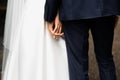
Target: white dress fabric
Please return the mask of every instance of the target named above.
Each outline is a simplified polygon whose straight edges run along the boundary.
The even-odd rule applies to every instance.
[[[61,38],[57,40],[53,39],[50,34],[48,30],[47,25],[48,24],[44,23],[44,8],[45,0],[8,0],[8,4],[7,8],[6,19],[5,28],[3,45],[4,45],[3,61],[2,72],[2,80],[69,80],[68,65],[66,50],[65,43],[64,39]]]

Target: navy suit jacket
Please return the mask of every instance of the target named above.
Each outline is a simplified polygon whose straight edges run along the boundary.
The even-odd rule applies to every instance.
[[[54,20],[58,11],[59,11],[60,19],[61,20],[73,20],[84,19],[93,18],[105,16],[114,15],[120,15],[120,0],[46,0],[45,6],[45,10],[44,17],[46,21],[50,22]]]

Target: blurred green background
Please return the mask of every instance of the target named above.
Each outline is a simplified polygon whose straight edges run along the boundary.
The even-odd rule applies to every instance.
[[[120,80],[120,20],[119,20],[115,30],[114,42],[113,47],[113,53],[116,66],[117,70],[117,80]],[[90,45],[89,49],[90,47],[89,52],[89,71],[90,75],[89,73],[90,77],[90,80],[99,80],[99,78],[98,74],[99,74],[96,61],[94,53],[93,49],[94,51],[94,48],[91,34],[89,39]],[[4,29],[5,18],[6,10],[6,2],[8,1],[4,0],[0,0],[0,72],[2,68],[2,64],[3,50],[3,44],[2,46],[3,41]]]

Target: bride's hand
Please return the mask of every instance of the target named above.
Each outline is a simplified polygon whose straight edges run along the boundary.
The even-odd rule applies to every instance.
[[[48,24],[48,27],[51,34],[52,34],[53,38],[57,39],[59,38],[65,34],[62,32],[62,24],[61,21],[59,20],[59,16],[58,15],[56,16],[55,21],[52,22]],[[54,26],[55,25],[55,26]],[[54,28],[53,28],[54,27]]]

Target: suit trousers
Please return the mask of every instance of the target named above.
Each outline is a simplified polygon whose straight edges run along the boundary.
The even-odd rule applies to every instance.
[[[112,48],[114,33],[114,29],[116,21],[116,16],[112,15],[114,16],[108,16],[100,17],[96,18],[88,19],[72,20],[62,21],[64,34],[65,36],[65,40],[67,52],[68,60],[69,70],[70,80],[89,80],[88,69],[88,56],[89,44],[88,40],[89,34],[89,30],[91,30],[92,35],[94,44],[94,48],[95,54],[99,69],[100,79],[101,80],[116,80],[116,71],[114,61],[113,62]]]

